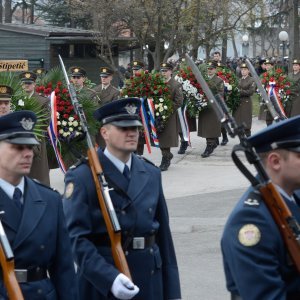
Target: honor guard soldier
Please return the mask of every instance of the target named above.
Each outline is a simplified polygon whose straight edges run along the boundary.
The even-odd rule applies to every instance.
[[[69,237],[65,224],[61,198],[60,194],[28,177],[33,157],[33,148],[38,142],[33,131],[36,121],[36,115],[30,111],[17,111],[0,117],[0,192],[1,220],[12,249],[14,256],[16,278],[19,282],[25,300],[35,299],[40,300],[77,299],[76,290],[76,281]],[[7,300],[7,296],[2,273],[5,269],[0,272],[0,298]]]
[[[4,85],[0,85],[0,117],[9,113],[11,109],[11,99],[13,92],[12,88],[10,86]]]
[[[40,80],[46,75],[46,70],[43,68],[37,68],[32,71],[37,75],[37,79],[36,81],[39,85]]]
[[[256,85],[252,77],[249,76],[249,72],[250,72],[246,63],[242,63],[240,66],[242,78],[239,81],[238,85],[240,97],[240,101],[238,107],[234,113],[234,117],[238,125],[245,124],[245,134],[250,137],[251,134],[252,120],[252,101],[251,96],[255,93],[256,89]]]
[[[291,82],[291,86],[290,88],[291,92],[290,96],[290,100],[287,105],[287,113],[288,117],[292,117],[300,114],[300,60],[296,59],[292,61],[292,65],[293,71],[289,73],[288,77]]]
[[[159,143],[162,155],[162,159],[160,167],[161,171],[165,171],[169,168],[173,155],[171,152],[171,147],[178,147],[178,138],[180,130],[180,125],[177,112],[178,108],[182,106],[183,102],[183,93],[181,84],[175,80],[172,76],[173,66],[169,63],[162,63],[160,66],[160,73],[164,76],[166,85],[169,87],[171,95],[171,99],[173,103],[173,112],[170,116],[162,132],[158,133]]]
[[[84,87],[84,81],[85,83],[87,73],[86,72],[84,68],[77,66],[71,66],[69,70],[70,76],[70,80],[74,85],[75,89],[77,93],[81,92],[81,91]]]
[[[98,121],[102,122],[101,133],[106,143],[105,151],[98,149],[98,157],[110,189],[110,195],[120,224],[123,248],[132,277],[132,281],[118,270],[113,261],[109,237],[100,208],[91,171],[87,163],[83,163],[69,169],[65,178],[65,191],[63,199],[64,210],[70,235],[76,263],[78,267],[80,300],[121,299],[168,300],[181,298],[179,276],[175,253],[169,224],[167,207],[163,192],[160,170],[151,163],[133,153],[136,149],[139,135],[138,128],[142,126],[139,115],[141,103],[138,98],[125,98],[104,105],[96,111],[94,115]]]
[[[100,76],[101,84],[95,87],[93,90],[92,98],[97,102],[99,108],[105,104],[119,99],[120,95],[120,91],[118,89],[111,85],[111,80],[112,82],[114,71],[107,67],[101,67],[100,70]],[[96,140],[97,145],[103,149],[105,148],[105,142],[102,137],[100,133],[97,133],[95,137],[95,142]]]
[[[214,150],[218,145],[218,139],[221,134],[221,124],[215,112],[209,104],[205,110],[199,112],[198,125],[198,136],[206,138],[206,147],[204,151],[201,155],[204,158],[208,157],[212,154]],[[214,95],[217,94],[223,96],[224,90],[224,85],[223,80],[216,75],[216,69],[217,65],[216,62],[209,62],[207,65],[207,71],[209,80],[207,82]]]
[[[300,299],[300,276],[290,258],[279,230],[269,210],[265,204],[259,191],[250,187],[241,198],[232,212],[225,226],[221,242],[227,288],[230,292],[233,300],[241,299],[246,300],[270,299],[283,300],[293,300]],[[300,117],[298,116],[272,125],[247,139],[259,155],[269,177],[282,197],[295,219],[300,223],[300,199],[293,194],[295,190],[300,188]]]
[[[42,138],[40,144],[34,147],[34,158],[29,176],[30,177],[36,179],[45,184],[50,185],[49,167],[47,154],[46,143],[45,138]],[[29,72],[23,72],[20,74],[20,78],[24,91],[31,97],[35,98],[41,107],[49,114],[48,116],[50,119],[50,104],[49,99],[40,95],[35,91],[37,75],[35,73],[27,71]]]

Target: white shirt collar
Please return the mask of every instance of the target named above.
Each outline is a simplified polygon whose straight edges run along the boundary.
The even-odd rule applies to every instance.
[[[104,155],[112,162],[121,173],[123,173],[125,167],[125,163],[120,160],[108,151],[107,146],[104,151]],[[129,170],[131,169],[132,159],[132,155],[130,155],[130,157],[126,164],[128,166]]]
[[[281,195],[288,199],[290,201],[295,202],[295,200],[293,196],[289,196],[280,186],[276,185],[275,185]]]
[[[23,201],[24,190],[25,182],[24,178],[23,176],[19,184],[16,186],[13,185],[1,178],[0,179],[0,186],[3,190],[8,196],[11,200],[13,197],[14,191],[17,187],[21,190],[22,194],[22,198],[21,201]]]
[[[103,85],[102,83],[102,90],[106,90],[109,86],[110,85]]]

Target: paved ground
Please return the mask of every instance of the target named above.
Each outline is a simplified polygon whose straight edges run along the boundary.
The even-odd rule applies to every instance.
[[[192,145],[185,155],[177,155],[177,149],[172,149],[174,156],[171,166],[167,172],[163,172],[163,184],[166,198],[169,206],[170,222],[174,238],[181,278],[183,299],[190,300],[199,300],[203,299],[216,300],[230,299],[226,291],[219,244],[222,229],[229,213],[245,189],[249,184],[233,163],[230,156],[233,145],[238,143],[238,139],[233,139],[224,147],[219,146],[211,156],[205,159],[200,156],[205,147],[205,140],[198,138],[193,132],[192,137]],[[59,170],[51,170],[51,184],[63,193],[63,176]],[[144,154],[147,158],[151,159],[155,164],[159,165],[161,158],[159,149],[153,149],[153,154]],[[265,126],[264,121],[259,121],[255,117],[253,125],[253,133]]]

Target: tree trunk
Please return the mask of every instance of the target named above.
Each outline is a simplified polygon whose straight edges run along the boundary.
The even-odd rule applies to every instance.
[[[236,58],[238,57],[238,53],[235,41],[235,39],[233,31],[230,32],[230,33],[232,41],[233,48],[234,52],[234,57]]]
[[[222,64],[226,65],[227,55],[227,44],[228,36],[227,31],[225,31],[222,36]],[[223,12],[224,11],[223,27],[226,28],[228,27],[228,2],[227,0],[223,2],[224,6]]]
[[[299,42],[299,15],[298,10],[299,0],[290,0],[290,4],[289,17],[289,50],[288,54],[289,58],[289,70],[293,69],[292,68],[292,62],[295,58],[299,59],[300,55]]]
[[[13,1],[9,0],[5,0],[5,23],[11,23],[12,21],[11,5],[11,2]]]
[[[4,23],[3,22],[3,5],[2,7],[3,3],[2,0],[0,0],[0,24]]]

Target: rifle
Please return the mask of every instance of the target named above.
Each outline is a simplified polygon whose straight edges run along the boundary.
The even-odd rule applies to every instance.
[[[24,300],[19,284],[16,278],[15,272],[14,261],[14,256],[7,237],[4,230],[1,220],[0,221],[0,263],[2,268],[3,280],[10,300]]]
[[[233,137],[237,136],[240,140],[240,145],[235,145],[232,151],[232,159],[241,172],[245,175],[255,189],[261,193],[262,197],[280,232],[283,240],[290,256],[298,272],[300,273],[300,228],[299,224],[295,218],[291,213],[288,207],[266,172],[260,158],[247,139],[245,131],[244,125],[238,126],[235,120],[230,114],[225,102],[218,95],[214,96],[210,90],[201,73],[195,64],[186,53],[186,62],[191,68],[196,78],[210,102],[219,119],[224,125],[230,136]],[[258,177],[253,176],[252,174],[242,162],[236,152],[243,152],[247,158],[248,162],[254,166],[258,174]]]
[[[104,175],[103,170],[99,161],[97,153],[93,145],[91,137],[88,131],[88,124],[81,104],[79,103],[74,86],[70,82],[61,56],[59,55],[60,62],[68,88],[73,106],[76,113],[79,117],[83,131],[87,142],[88,150],[87,152],[89,165],[91,170],[96,188],[97,195],[100,207],[108,233],[111,243],[111,248],[113,257],[115,264],[119,271],[131,279],[130,271],[121,244],[121,229],[112,201],[109,192],[109,187]]]

